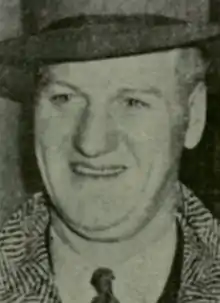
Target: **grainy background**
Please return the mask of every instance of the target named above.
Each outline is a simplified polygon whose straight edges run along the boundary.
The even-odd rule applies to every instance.
[[[0,98],[0,226],[11,211],[21,202],[23,193],[22,185],[19,170],[18,136],[18,117],[20,113],[20,108],[18,104],[10,102],[4,98]],[[20,19],[20,13],[19,0],[0,0],[0,40],[4,40],[5,38],[17,36],[21,30]]]

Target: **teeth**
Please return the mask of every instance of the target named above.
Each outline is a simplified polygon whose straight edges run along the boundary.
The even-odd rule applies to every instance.
[[[79,166],[75,166],[74,169],[75,172],[81,174],[95,176],[107,176],[116,175],[120,173],[124,170],[123,168],[111,169],[93,169],[85,167],[80,165],[81,166],[77,165]]]

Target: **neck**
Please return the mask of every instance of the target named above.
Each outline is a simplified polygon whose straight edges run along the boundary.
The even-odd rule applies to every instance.
[[[126,240],[113,243],[108,243],[89,241],[81,237],[69,230],[63,222],[57,217],[55,213],[52,213],[52,227],[54,232],[54,236],[59,239],[60,244],[66,248],[70,253],[76,254],[84,258],[88,262],[98,266],[114,266],[118,264],[124,263],[133,256],[141,252],[147,248],[147,250],[150,254],[161,245],[166,246],[168,242],[172,245],[175,241],[176,237],[176,218],[173,210],[166,211],[162,208],[151,221],[151,222],[136,235]],[[175,205],[178,201],[180,195],[175,195],[175,202],[173,196],[171,201],[169,201],[170,205]]]

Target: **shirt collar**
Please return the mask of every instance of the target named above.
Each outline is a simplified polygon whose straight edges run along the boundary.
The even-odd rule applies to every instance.
[[[11,217],[0,232],[0,302],[10,302],[8,298],[12,296],[23,297],[38,286],[38,292],[42,284],[49,283],[48,292],[55,292],[53,282],[49,260],[47,244],[45,235],[47,231],[50,221],[50,217],[45,199],[42,193],[37,193],[30,199],[16,212]],[[205,208],[200,200],[189,190],[185,186],[181,184],[182,199],[177,209],[177,217],[183,232],[184,241],[183,264],[181,275],[181,286],[179,296],[179,302],[205,302],[214,302],[216,298],[220,299],[220,237],[219,239],[220,231],[219,221],[213,217],[211,213]]]

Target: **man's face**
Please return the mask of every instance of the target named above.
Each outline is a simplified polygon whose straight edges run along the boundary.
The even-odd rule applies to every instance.
[[[186,126],[186,116],[188,104],[188,100],[181,100],[179,92],[179,82],[176,76],[176,67],[180,50],[169,51],[169,52],[149,54],[140,56],[78,63],[67,63],[48,66],[44,75],[43,84],[40,88],[37,97],[35,112],[36,151],[38,162],[45,185],[53,203],[63,221],[70,227],[87,236],[96,238],[121,237],[134,232],[142,225],[146,224],[155,217],[158,210],[170,211],[172,195],[176,183],[179,161],[184,142]]]

